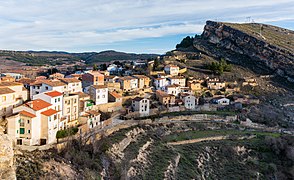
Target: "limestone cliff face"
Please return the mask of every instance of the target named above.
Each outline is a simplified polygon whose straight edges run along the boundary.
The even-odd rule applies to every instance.
[[[0,133],[0,179],[4,179],[11,180],[16,179],[15,169],[13,163],[14,152],[13,147],[12,141],[7,135],[3,134]]]
[[[294,65],[294,50],[284,48],[268,43],[265,37],[260,36],[259,38],[256,32],[256,36],[239,30],[228,25],[224,23],[209,21],[207,21],[204,31],[202,35],[202,39],[207,40],[205,41],[214,45],[218,48],[223,48],[238,54],[248,56],[258,63],[261,64],[274,71],[281,76],[286,77],[290,81],[294,81],[294,73],[293,69]],[[294,37],[292,33],[294,32],[289,30],[288,34],[291,33],[289,36],[290,38]],[[290,39],[287,43],[291,43],[294,41]],[[278,33],[279,29],[274,29]],[[198,42],[198,39],[194,40]]]

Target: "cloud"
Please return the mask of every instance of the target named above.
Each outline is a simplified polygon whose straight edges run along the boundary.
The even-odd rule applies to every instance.
[[[209,0],[205,1],[199,0],[129,0],[125,1],[115,0],[52,0],[48,1],[38,0],[11,0],[0,3],[0,49],[28,50],[26,49],[45,50],[89,51],[88,47],[93,47],[101,45],[110,45],[116,42],[130,41],[145,38],[163,37],[168,35],[200,33],[206,20],[209,19],[223,21],[244,22],[249,16],[257,22],[270,22],[288,20],[294,19],[294,0],[262,0],[258,1],[254,0],[243,1],[239,0]]]

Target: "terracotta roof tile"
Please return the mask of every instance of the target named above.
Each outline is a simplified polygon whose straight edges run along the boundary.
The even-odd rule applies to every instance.
[[[66,85],[64,82],[58,81],[43,81],[43,83],[53,87],[63,86]]]
[[[30,101],[24,104],[26,105],[26,106],[31,108],[32,109],[36,111],[39,111],[40,110],[48,107],[52,105],[51,104],[47,102],[40,99],[35,99],[37,100]]]
[[[110,96],[111,95],[116,98],[121,98],[122,96],[115,92],[110,92]]]
[[[92,85],[92,87],[96,89],[100,89],[107,88],[107,85]]]
[[[17,86],[24,85],[22,83],[14,82],[2,82],[1,81],[0,86]]]
[[[32,118],[36,117],[37,116],[33,114],[23,110],[24,111],[22,111],[18,113],[24,116]]]
[[[57,111],[53,109],[49,109],[40,113],[46,116],[51,116],[57,113],[59,111]]]
[[[61,96],[64,94],[57,91],[52,91],[50,92],[46,92],[45,94],[51,97],[54,97]]]
[[[76,78],[64,78],[59,80],[67,84],[70,83],[77,83],[82,82]]]
[[[10,89],[11,88],[4,87],[0,87],[0,95],[6,94],[10,94],[16,92]]]

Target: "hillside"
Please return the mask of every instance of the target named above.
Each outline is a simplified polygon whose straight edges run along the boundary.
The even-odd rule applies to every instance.
[[[225,58],[230,61],[237,64],[241,64],[245,66],[254,66],[257,73],[276,74],[294,83],[294,74],[293,70],[294,62],[294,54],[293,50],[294,44],[294,32],[290,30],[268,25],[256,24],[236,24],[208,21],[207,21],[202,36],[194,39],[194,47],[199,50],[216,58]]]
[[[107,62],[115,60],[136,60],[153,58],[159,56],[155,54],[140,54],[128,53],[113,51],[105,51],[97,53],[97,52],[74,53],[63,52],[51,51],[53,52],[47,51],[7,51],[2,50],[0,53],[0,59],[5,60],[11,60],[24,63],[28,65],[43,65],[47,64],[52,65],[71,64],[83,60],[87,64],[91,64],[99,62]]]
[[[98,53],[78,53],[74,55],[85,61],[86,61],[87,64],[89,64],[97,62],[106,62],[116,60],[136,60],[153,58],[159,56],[156,54],[141,54],[129,53],[119,52],[111,50],[107,51],[103,51]]]
[[[58,179],[95,179],[99,178],[108,179],[275,179],[290,179],[294,176],[291,166],[293,166],[293,138],[274,133],[261,132],[253,130],[244,131],[236,125],[224,125],[216,123],[209,123],[207,124],[190,122],[184,123],[173,123],[145,125],[135,126],[121,130],[109,136],[90,144],[84,142],[73,140],[60,154],[53,150],[46,151],[20,152],[16,156],[17,178],[25,178]]]

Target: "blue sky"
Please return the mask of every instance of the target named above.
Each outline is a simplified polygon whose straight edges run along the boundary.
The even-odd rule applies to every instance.
[[[51,50],[75,52],[95,51],[97,52],[109,49],[128,52],[145,53],[163,53],[174,48],[177,43],[184,37],[188,35],[192,35],[201,33],[206,20],[214,20],[241,23],[252,21],[262,23],[266,23],[283,27],[294,30],[294,0],[205,0],[124,0],[52,0],[48,1],[44,0],[6,0],[0,3],[0,49],[15,50]]]

